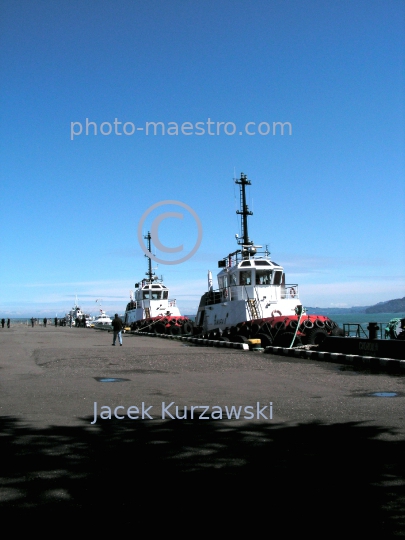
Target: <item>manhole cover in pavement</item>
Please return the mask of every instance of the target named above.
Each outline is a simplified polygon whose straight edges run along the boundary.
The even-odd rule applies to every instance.
[[[123,382],[130,381],[130,379],[122,378],[103,377],[93,377],[99,382],[107,383],[118,382]]]

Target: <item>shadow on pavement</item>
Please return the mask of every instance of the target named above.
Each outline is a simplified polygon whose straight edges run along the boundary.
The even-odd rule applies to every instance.
[[[379,436],[389,433],[386,429],[354,423],[328,425],[312,423],[289,426],[273,424],[191,420],[149,421],[107,420],[90,427],[91,418],[84,418],[82,427],[53,427],[46,429],[27,427],[14,418],[4,416],[0,421],[1,460],[0,503],[4,522],[26,517],[30,525],[45,523],[51,516],[70,521],[80,515],[92,520],[108,512],[109,519],[119,519],[120,523],[138,525],[143,518],[154,514],[157,520],[166,512],[174,518],[185,518],[191,511],[198,531],[215,517],[237,527],[249,524],[254,537],[260,530],[283,531],[279,537],[297,532],[328,536],[332,533],[390,536],[403,534],[405,529],[404,462],[405,442],[384,440]]]

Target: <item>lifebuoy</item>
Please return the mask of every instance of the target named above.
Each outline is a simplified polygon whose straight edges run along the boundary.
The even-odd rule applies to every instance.
[[[294,287],[290,288],[290,294],[291,298],[294,298],[296,294],[296,292],[294,288],[292,288]]]
[[[272,317],[279,316],[283,315],[282,314],[281,311],[277,310],[273,310],[273,312],[271,314]]]

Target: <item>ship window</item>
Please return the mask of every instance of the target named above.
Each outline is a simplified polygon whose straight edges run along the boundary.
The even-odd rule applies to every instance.
[[[168,291],[166,290],[167,291],[163,291],[163,299],[168,299]]]
[[[152,291],[152,300],[160,300],[161,298],[161,293],[162,295],[161,291]]]
[[[152,288],[156,288],[155,289],[157,288],[159,289],[162,287],[159,285],[152,285]]]
[[[281,283],[282,275],[282,271],[275,271],[274,276],[274,285],[280,285]]]
[[[256,260],[255,263],[256,266],[267,266],[271,264],[267,261],[262,261]]]
[[[143,298],[145,299],[149,299],[149,291],[144,291],[143,294]]]
[[[218,277],[218,282],[220,290],[221,289],[224,287],[224,278],[222,277]]]
[[[251,272],[250,270],[248,271],[241,271],[240,274],[240,279],[239,281],[240,285],[251,285],[252,283],[251,276]]]
[[[245,261],[240,264],[241,267],[251,266],[251,265],[250,261]]]
[[[256,270],[256,285],[270,285],[271,283],[272,271],[270,270]]]
[[[230,285],[233,286],[237,285],[237,273],[235,272],[230,275]]]

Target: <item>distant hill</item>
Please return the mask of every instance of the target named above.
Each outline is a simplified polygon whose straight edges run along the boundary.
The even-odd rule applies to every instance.
[[[365,309],[365,313],[398,313],[405,312],[405,297],[401,299],[396,299],[378,303],[372,306],[370,306]]]
[[[401,313],[405,312],[405,297],[401,299],[397,299],[381,302],[371,306],[356,306],[348,308],[331,308],[309,307],[305,306],[307,314],[317,314],[321,313],[325,315],[350,314],[351,313]]]
[[[334,315],[340,314],[361,313],[365,313],[368,308],[367,306],[356,306],[348,308],[331,308],[309,307],[305,306],[307,314],[311,314]]]

